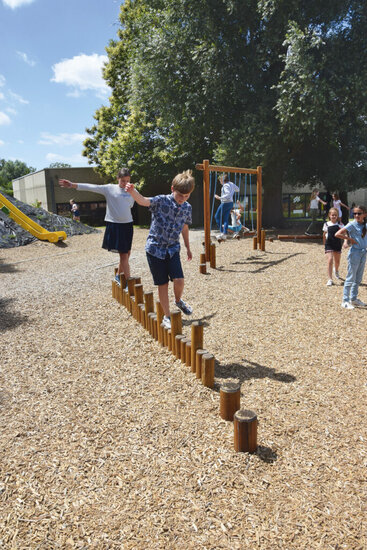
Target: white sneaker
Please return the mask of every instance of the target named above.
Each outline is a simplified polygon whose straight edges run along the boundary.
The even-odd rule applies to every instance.
[[[170,317],[166,316],[164,316],[162,321],[163,327],[167,329],[171,329],[171,321]]]
[[[222,233],[218,235],[216,236],[218,237],[216,237],[218,241],[222,241],[226,240],[227,236],[227,235]]]
[[[247,233],[251,231],[250,230],[249,228],[243,226],[242,231],[243,229],[243,233]]]
[[[332,279],[329,279],[326,284],[326,286],[332,286],[333,284],[333,283]]]
[[[349,310],[354,309],[354,306],[349,302],[343,301],[341,305],[342,308],[349,309]]]
[[[334,274],[337,279],[340,279],[340,276],[339,271],[334,270]]]
[[[361,307],[366,307],[367,304],[357,298],[351,301],[351,302],[354,306]]]

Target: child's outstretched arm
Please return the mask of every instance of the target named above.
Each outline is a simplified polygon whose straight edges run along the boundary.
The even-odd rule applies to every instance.
[[[76,189],[78,184],[65,179],[59,179],[59,185],[62,187],[70,188],[74,188]]]
[[[145,207],[149,207],[151,202],[152,201],[148,198],[147,198],[142,195],[137,191],[132,183],[127,183],[125,187],[125,191],[127,191],[134,199],[138,204]]]
[[[187,252],[187,259],[190,260],[192,259],[192,255],[189,242],[189,227],[186,223],[183,227],[182,232],[181,231],[183,238],[184,242]]]

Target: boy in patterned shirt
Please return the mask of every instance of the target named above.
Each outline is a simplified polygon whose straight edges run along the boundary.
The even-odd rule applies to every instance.
[[[189,226],[192,222],[192,207],[187,201],[195,186],[195,182],[190,169],[177,175],[172,182],[170,195],[160,195],[150,198],[142,196],[135,188],[133,184],[127,184],[125,189],[135,200],[139,205],[148,207],[152,215],[151,225],[145,248],[148,262],[153,278],[154,284],[158,286],[158,295],[164,314],[163,323],[166,328],[171,328],[168,288],[169,280],[173,281],[173,288],[176,306],[187,315],[192,314],[192,308],[182,300],[182,296],[184,288],[184,277],[180,257],[180,234],[182,234],[187,253],[188,260],[193,259],[189,243]]]

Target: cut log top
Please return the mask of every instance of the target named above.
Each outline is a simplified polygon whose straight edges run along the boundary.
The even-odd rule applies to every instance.
[[[240,422],[253,422],[251,421],[257,420],[257,416],[253,411],[244,409],[241,409],[235,413],[235,419]]]
[[[222,385],[221,386],[220,391],[222,391],[226,393],[234,393],[240,390],[240,384],[236,382],[227,382]]]

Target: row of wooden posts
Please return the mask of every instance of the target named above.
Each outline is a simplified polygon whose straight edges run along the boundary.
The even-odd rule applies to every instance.
[[[159,300],[156,301],[156,307],[154,312],[154,301],[153,292],[144,292],[140,277],[131,277],[127,281],[124,275],[120,275],[120,286],[114,279],[112,283],[112,297],[127,309],[131,314],[150,334],[161,346],[165,347],[194,373],[204,386],[214,388],[214,375],[215,357],[204,348],[204,326],[200,321],[196,321],[191,324],[191,339],[186,337],[182,333],[182,327],[181,310],[171,312],[171,330],[164,327],[162,322],[164,314]],[[240,409],[240,385],[234,382],[223,384],[220,390],[220,415],[224,420],[234,421],[234,445],[236,451],[247,452],[255,452],[257,445],[257,419],[256,414],[248,410]]]

